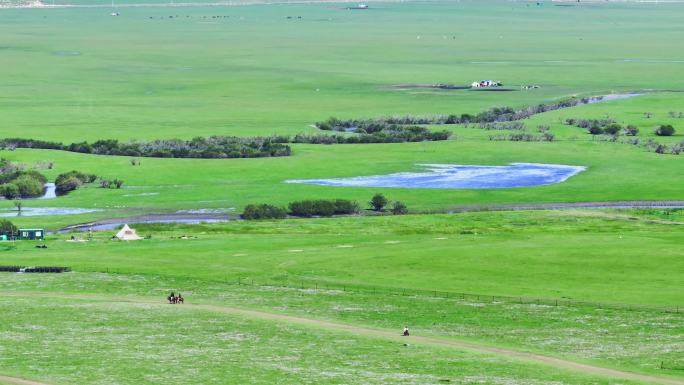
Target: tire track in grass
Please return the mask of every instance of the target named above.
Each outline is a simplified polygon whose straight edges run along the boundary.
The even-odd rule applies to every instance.
[[[413,335],[409,337],[403,337],[396,331],[346,324],[337,322],[269,312],[261,310],[254,310],[214,304],[191,303],[176,306],[258,319],[283,322],[329,330],[349,333],[399,342],[451,348],[495,355],[568,370],[579,373],[609,377],[616,379],[639,381],[656,384],[669,385],[684,385],[684,380],[632,372],[592,365],[555,357],[493,346],[452,338],[442,338],[435,336],[425,336]],[[21,293],[3,293],[3,297],[26,297],[89,300],[104,302],[116,302],[166,306],[163,302],[156,298],[144,297],[125,297],[101,295],[58,294],[48,293],[25,292]],[[49,385],[42,383],[8,377],[9,382],[14,384],[37,385]],[[0,376],[0,381],[5,377]]]
[[[49,385],[49,384],[20,378],[1,375],[0,376],[0,383],[5,383],[21,385]]]

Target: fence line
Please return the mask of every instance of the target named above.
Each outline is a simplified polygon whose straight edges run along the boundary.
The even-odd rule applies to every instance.
[[[495,295],[437,290],[356,284],[335,283],[326,281],[315,281],[299,280],[295,282],[291,280],[281,281],[256,280],[252,278],[246,277],[204,279],[188,276],[169,276],[154,274],[143,274],[130,271],[119,271],[108,268],[101,270],[89,270],[93,272],[112,274],[125,274],[148,275],[164,279],[190,279],[203,282],[242,286],[267,287],[278,287],[303,290],[333,290],[351,293],[360,293],[378,295],[413,296],[418,296],[426,298],[437,298],[476,301],[501,302],[510,304],[579,307],[588,307],[602,309],[637,311],[657,311],[667,313],[684,313],[684,306],[678,305],[650,305],[564,299],[539,297]],[[77,269],[82,272],[88,272],[88,269]]]
[[[657,311],[669,313],[679,313],[684,311],[684,307],[676,305],[651,305],[616,303],[593,301],[521,296],[506,296],[447,291],[443,290],[415,289],[399,287],[377,286],[357,284],[344,284],[321,281],[315,282],[301,280],[297,285],[290,282],[270,282],[264,281],[255,284],[253,279],[237,278],[236,284],[241,285],[268,287],[281,287],[294,289],[323,290],[335,290],[352,293],[356,292],[377,295],[416,296],[449,299],[455,299],[475,301],[501,302],[510,304],[539,305],[551,306],[555,307],[560,306],[589,307],[603,309],[649,311]]]

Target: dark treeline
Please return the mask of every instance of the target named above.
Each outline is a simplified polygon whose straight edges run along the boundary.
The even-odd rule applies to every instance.
[[[516,130],[525,130],[525,124],[521,122],[496,122],[494,123],[479,123],[478,128],[490,131],[497,130],[495,131]]]
[[[526,119],[536,114],[590,103],[594,101],[599,101],[601,97],[594,98],[573,98],[551,104],[541,104],[524,108],[519,110],[509,107],[494,107],[474,115],[465,113],[460,115],[456,114],[429,116],[413,116],[385,117],[370,119],[357,119],[343,120],[332,117],[325,121],[315,123],[320,130],[362,133],[370,133],[382,131],[392,126],[419,125],[430,125],[482,123],[509,122]]]
[[[489,141],[502,141],[525,142],[551,142],[555,140],[554,134],[548,132],[544,132],[539,135],[535,135],[522,132],[524,133],[517,133],[505,134],[493,135],[489,136]]]
[[[288,137],[262,137],[246,138],[214,136],[208,138],[198,137],[188,140],[173,139],[144,142],[133,141],[124,143],[117,140],[99,140],[92,143],[84,142],[68,144],[40,140],[16,138],[4,139],[0,141],[0,147],[12,149],[17,148],[32,148],[61,150],[88,154],[168,158],[246,158],[287,156],[291,155],[291,148],[284,143],[288,142]]]
[[[289,215],[296,217],[310,217],[319,216],[326,217],[336,215],[346,215],[357,214],[360,210],[359,204],[355,201],[339,199],[333,200],[306,200],[290,202],[287,209],[282,207],[268,204],[250,204],[245,207],[244,211],[241,215],[241,219],[250,220],[273,219],[281,219],[285,218]]]
[[[0,140],[0,148],[10,149],[23,148],[60,150],[87,154],[167,158],[251,158],[291,156],[292,150],[288,144],[295,143],[318,144],[346,144],[393,143],[447,140],[452,133],[445,131],[433,132],[425,128],[416,126],[394,126],[374,132],[348,136],[342,135],[315,135],[299,134],[294,137],[284,136],[256,137],[236,137],[214,136],[207,138],[199,137],[189,140],[172,139],[166,140],[120,142],[116,140],[99,140],[93,143],[83,142],[68,144],[33,139],[13,138]]]
[[[388,125],[388,128],[370,133],[362,133],[355,135],[331,135],[319,134],[315,135],[299,134],[293,138],[292,143],[325,144],[355,144],[378,143],[398,143],[407,142],[438,141],[447,140],[452,134],[448,131],[431,131],[426,128],[417,126],[406,126]]]

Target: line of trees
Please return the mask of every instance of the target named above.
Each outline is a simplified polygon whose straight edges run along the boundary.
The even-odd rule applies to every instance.
[[[285,218],[289,215],[297,217],[305,217],[322,216],[326,217],[336,215],[350,215],[360,213],[360,206],[356,201],[341,199],[333,200],[305,200],[292,202],[288,204],[288,209],[270,204],[251,204],[246,206],[241,216],[242,219],[248,220],[271,219],[281,219]]]
[[[381,129],[370,132],[360,132],[356,135],[317,135],[299,134],[293,137],[287,136],[253,137],[246,138],[219,136],[213,136],[208,138],[198,137],[188,140],[173,139],[165,140],[120,142],[116,140],[99,140],[93,143],[83,142],[67,144],[56,142],[32,139],[12,138],[0,140],[0,148],[9,149],[24,148],[58,150],[89,154],[141,157],[176,158],[206,158],[210,159],[276,157],[291,156],[292,150],[288,144],[296,143],[315,144],[355,144],[378,143],[394,143],[447,140],[452,134],[447,130],[434,132],[423,127],[412,126],[389,125]]]
[[[439,131],[431,131],[426,128],[417,126],[400,126],[392,125],[391,128],[371,133],[364,133],[356,135],[328,135],[320,134],[316,135],[302,134],[298,134],[293,138],[292,143],[323,144],[357,144],[380,143],[397,143],[410,142],[439,141],[448,140],[451,136],[451,132],[445,130]]]
[[[61,150],[88,154],[170,158],[246,158],[288,156],[292,153],[290,147],[284,143],[289,142],[289,138],[280,136],[243,138],[222,136],[213,136],[208,138],[198,137],[188,140],[173,139],[144,142],[134,141],[124,143],[117,140],[99,140],[93,143],[83,142],[68,144],[32,139],[12,138],[0,140],[0,146],[7,149],[22,148],[31,148]]]
[[[248,204],[241,215],[241,219],[250,220],[273,219],[282,219],[288,216],[309,218],[312,217],[329,217],[335,215],[353,215],[361,213],[361,207],[357,201],[342,199],[327,200],[321,199],[316,200],[305,200],[290,202],[286,208],[269,204]],[[375,194],[369,202],[370,209],[377,212],[384,212],[389,205],[389,211],[395,215],[402,215],[408,213],[408,208],[404,203],[399,201],[391,202],[382,194]]]
[[[380,131],[385,127],[396,125],[402,126],[409,125],[441,125],[479,123],[510,122],[526,119],[536,114],[585,104],[602,99],[602,96],[592,98],[572,98],[550,104],[541,104],[517,110],[511,107],[494,107],[473,115],[469,113],[428,116],[394,116],[369,119],[352,119],[344,120],[332,117],[324,121],[315,123],[316,127],[322,130],[362,133],[370,133]]]
[[[684,141],[678,142],[679,143],[666,144],[660,143],[650,138],[644,142],[637,137],[624,137],[622,138],[616,135],[593,135],[592,140],[599,142],[610,142],[631,145],[643,148],[647,151],[665,155],[679,155],[684,152]]]
[[[525,142],[553,142],[555,139],[555,135],[549,132],[544,132],[539,135],[537,135],[523,132],[521,133],[501,134],[497,135],[490,135],[489,138],[490,141],[502,141]]]
[[[605,119],[577,119],[571,118],[564,121],[568,125],[572,125],[581,128],[587,129],[587,132],[592,135],[611,135],[615,136],[619,135],[632,136],[636,136],[640,130],[632,124],[624,126],[609,118]]]

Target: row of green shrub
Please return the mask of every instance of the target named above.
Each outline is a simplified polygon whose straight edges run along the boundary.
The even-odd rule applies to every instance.
[[[489,138],[490,141],[502,141],[525,142],[551,142],[555,140],[555,135],[549,132],[544,132],[539,135],[535,135],[523,132],[521,133],[502,134],[496,135],[490,135]]]
[[[352,119],[344,120],[333,117],[315,124],[318,129],[329,131],[337,131],[361,133],[370,133],[382,131],[396,125],[441,125],[477,123],[510,122],[528,118],[536,114],[585,104],[602,99],[600,96],[593,98],[572,98],[549,104],[541,104],[518,109],[507,107],[494,107],[483,111],[475,115],[469,113],[428,116],[394,116],[369,119]]]
[[[245,207],[244,211],[241,217],[248,220],[261,219],[280,219],[284,218],[288,215],[300,217],[327,216],[357,214],[360,210],[360,205],[355,201],[340,199],[334,200],[307,200],[297,201],[289,203],[288,209],[268,204],[251,204]]]
[[[565,121],[566,124],[587,129],[588,133],[594,135],[615,135],[636,136],[640,130],[637,127],[631,124],[624,126],[616,122],[612,119],[578,119],[570,118]],[[672,125],[660,125],[654,129],[654,133],[658,136],[672,136],[676,131]]]
[[[44,186],[47,181],[46,177],[34,170],[20,170],[0,175],[0,194],[7,199],[26,198],[31,198],[43,196],[44,191]]]
[[[92,143],[84,142],[68,144],[32,139],[13,138],[0,140],[0,148],[11,149],[22,148],[49,149],[100,155],[110,155],[144,157],[173,158],[249,158],[291,156],[290,143],[323,144],[399,143],[404,142],[435,141],[448,139],[452,133],[446,131],[433,132],[423,127],[411,126],[390,125],[371,132],[360,132],[356,135],[312,135],[300,134],[293,137],[281,136],[242,138],[235,137],[215,136],[207,138],[199,137],[189,140],[172,139],[143,142],[134,141],[125,143],[114,140],[100,140]]]
[[[292,143],[323,144],[356,144],[379,143],[396,143],[411,142],[440,141],[449,139],[451,132],[445,130],[441,131],[431,131],[426,128],[417,126],[398,126],[394,125],[384,130],[368,133],[363,133],[355,135],[328,135],[320,134],[316,135],[298,134],[292,139]]]
[[[97,178],[97,176],[92,174],[85,174],[81,172],[73,170],[69,172],[58,175],[55,181],[57,195],[63,195],[69,192],[77,189],[84,184],[90,183],[94,182]]]
[[[362,210],[357,201],[342,199],[336,199],[334,200],[307,200],[297,201],[289,203],[287,209],[282,207],[268,204],[251,204],[246,206],[241,216],[242,219],[248,220],[271,219],[282,219],[287,217],[288,215],[296,217],[327,217],[335,215],[352,215],[357,214]],[[385,210],[386,206],[390,203],[382,194],[376,194],[369,203],[372,210],[380,212]],[[399,215],[408,213],[408,208],[402,202],[396,201],[391,205],[390,210],[394,215]]]
[[[284,144],[290,140],[286,137],[262,137],[246,138],[219,136],[213,136],[208,138],[198,137],[188,140],[173,139],[144,142],[133,141],[124,143],[117,140],[101,140],[91,143],[83,142],[68,144],[32,139],[12,138],[0,140],[0,147],[11,149],[16,148],[28,148],[51,149],[90,154],[147,157],[174,158],[244,158],[288,156],[292,153],[290,147]]]
[[[286,208],[268,204],[251,204],[246,206],[241,216],[242,219],[252,220],[259,219],[282,219],[288,216],[307,218],[316,217],[329,217],[335,215],[351,215],[361,213],[361,207],[358,202],[346,199],[337,199],[331,200],[319,199],[290,202]],[[371,210],[379,212],[385,211],[390,202],[383,194],[375,194],[369,203]],[[390,207],[390,212],[395,215],[408,214],[408,209],[404,203],[395,200]]]
[[[3,159],[0,162],[0,170],[11,170],[8,172],[0,173],[0,195],[8,199],[36,198],[44,195],[47,178],[39,172],[35,170],[23,170],[20,164],[13,164],[7,160]],[[55,191],[57,195],[63,195],[78,188],[84,184],[93,182],[97,179],[97,175],[87,174],[76,171],[69,171],[69,172],[58,175],[55,181]]]

